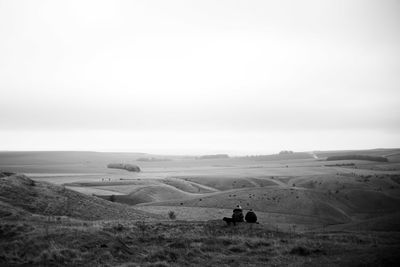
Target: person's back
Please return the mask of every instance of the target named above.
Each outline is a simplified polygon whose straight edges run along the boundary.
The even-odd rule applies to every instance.
[[[244,218],[242,209],[238,204],[237,206],[233,211],[232,218],[234,222],[244,222]]]
[[[251,210],[247,212],[245,218],[246,222],[249,223],[256,223],[257,221],[257,217],[255,213],[254,213],[252,209],[249,209]]]

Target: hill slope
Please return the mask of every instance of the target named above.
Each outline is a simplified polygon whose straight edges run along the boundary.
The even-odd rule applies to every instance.
[[[119,218],[120,219],[145,219],[158,218],[160,217],[149,213],[136,210],[131,207],[103,200],[95,197],[89,196],[58,186],[42,182],[37,182],[30,179],[23,175],[15,175],[7,176],[3,175],[0,179],[0,215],[6,217],[16,215],[24,215],[31,214],[48,215],[67,216],[78,219],[92,220],[111,219]]]

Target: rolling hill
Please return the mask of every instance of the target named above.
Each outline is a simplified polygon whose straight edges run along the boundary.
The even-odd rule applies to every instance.
[[[47,183],[34,181],[23,175],[12,175],[8,176],[4,175],[0,179],[0,206],[3,219],[10,216],[30,215],[61,216],[67,216],[72,218],[90,220],[97,220],[121,218],[122,219],[144,219],[159,218],[159,216],[136,210],[129,206],[111,202],[83,194],[58,186]]]

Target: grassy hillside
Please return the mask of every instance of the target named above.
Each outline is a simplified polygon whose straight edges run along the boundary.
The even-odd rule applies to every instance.
[[[279,182],[274,181],[265,177],[242,177],[244,176],[235,177],[235,175],[223,175],[206,175],[190,176],[174,177],[179,178],[184,181],[199,184],[205,186],[209,188],[214,189],[214,191],[221,191],[235,189],[254,187],[261,187],[273,185],[279,185]]]
[[[195,222],[179,221],[175,222],[117,221],[104,221],[96,223],[81,221],[60,222],[32,221],[16,222],[2,220],[0,224],[0,265],[5,266],[15,265],[32,266],[233,266],[395,266],[399,261],[400,237],[399,233],[355,232],[317,232],[301,233],[276,231],[265,226],[244,224],[233,227],[225,226],[221,221]]]
[[[396,148],[392,148],[394,149],[379,149],[359,150],[351,150],[331,151],[314,151],[315,154],[320,158],[325,158],[334,156],[353,155],[361,155],[374,156],[387,157],[387,156],[400,153],[400,149]]]
[[[157,216],[144,212],[133,209],[132,207],[106,201],[95,197],[89,196],[67,189],[63,187],[41,182],[37,182],[30,179],[23,175],[13,175],[0,177],[0,202],[1,214],[10,216],[16,214],[16,211],[20,211],[24,214],[32,214],[58,216],[67,216],[72,218],[90,220],[112,219],[116,218],[127,219],[144,219],[157,218]]]
[[[115,201],[132,205],[149,202],[156,202],[168,200],[187,199],[198,195],[196,194],[192,194],[178,189],[172,186],[162,185],[157,185],[155,186],[149,186],[143,187],[134,191],[127,195],[121,195],[115,196]]]
[[[289,215],[287,223],[300,223],[293,215],[303,217],[311,217],[315,222],[330,224],[344,223],[349,221],[348,216],[340,210],[335,208],[329,201],[317,193],[305,190],[296,190],[273,188],[246,188],[246,189],[224,192],[201,197],[195,199],[145,204],[144,205],[195,207],[201,207],[216,208],[230,210],[239,203],[244,209],[253,209],[257,212],[274,213]],[[231,216],[230,212],[225,216]],[[291,222],[291,218],[296,220]]]
[[[331,156],[326,158],[327,161],[331,161],[350,160],[364,160],[369,161],[384,162],[388,162],[388,160],[386,157],[378,156],[362,155],[352,154],[348,154],[350,155]]]

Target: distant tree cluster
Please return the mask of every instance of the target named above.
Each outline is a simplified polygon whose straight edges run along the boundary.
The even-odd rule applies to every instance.
[[[300,159],[312,159],[313,157],[310,153],[302,152],[295,152],[291,151],[287,153],[282,153],[282,150],[279,154],[265,155],[255,155],[243,157],[243,158],[247,159],[258,160],[266,160],[264,161],[273,160],[281,160]]]
[[[121,169],[126,170],[132,172],[140,172],[141,170],[139,166],[132,164],[113,163],[112,163],[111,163],[107,165],[108,168]]]
[[[137,161],[146,162],[154,162],[167,161],[171,161],[171,159],[163,158],[157,158],[153,157],[147,158],[144,157],[136,159]]]
[[[292,154],[295,152],[287,150],[282,150],[284,151],[280,151],[279,154],[280,155],[287,155]]]
[[[327,158],[326,160],[328,161],[347,160],[363,160],[381,162],[388,162],[388,159],[384,157],[378,156],[360,155],[340,155],[338,156],[332,156]]]
[[[334,167],[349,166],[355,166],[355,164],[353,163],[345,163],[341,164],[327,164],[323,166],[330,167]]]
[[[227,154],[216,154],[212,155],[204,155],[196,158],[199,159],[214,159],[229,158],[229,155]]]

